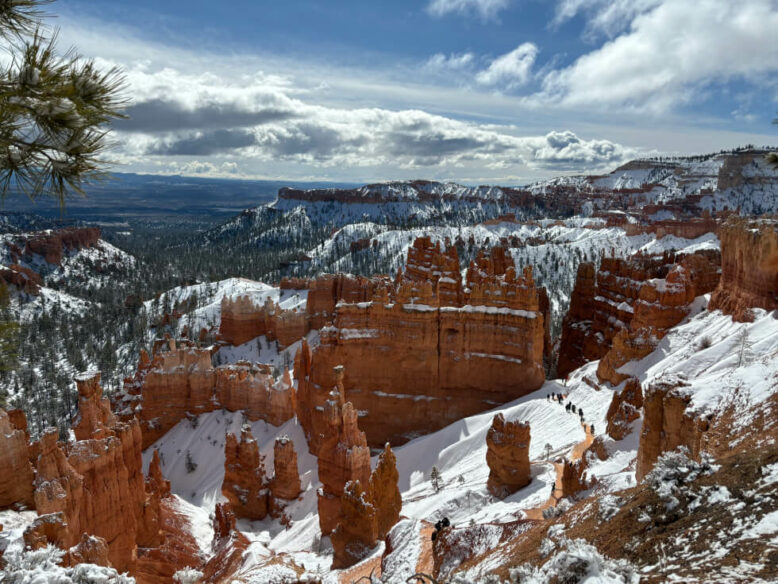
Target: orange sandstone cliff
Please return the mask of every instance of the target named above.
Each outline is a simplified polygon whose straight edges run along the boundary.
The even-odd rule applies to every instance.
[[[169,349],[157,351],[152,360],[142,354],[139,367],[135,376],[125,380],[125,394],[122,399],[123,412],[138,418],[143,435],[143,449],[147,448],[176,424],[190,415],[197,415],[222,408],[232,411],[245,411],[247,418],[253,421],[261,419],[277,426],[294,416],[295,404],[295,393],[288,370],[276,381],[270,367],[246,362],[216,367],[212,366],[210,350],[197,348],[189,344],[170,341]]]
[[[407,267],[390,287],[381,282],[357,297],[359,302],[340,301],[335,307],[333,325],[322,327],[319,346],[313,351],[305,344],[296,357],[295,377],[298,382],[298,417],[306,432],[312,452],[317,453],[327,432],[323,410],[335,381],[333,371],[337,365],[345,365],[346,399],[353,403],[368,434],[368,444],[379,449],[387,442],[399,444],[416,435],[436,430],[457,419],[514,399],[540,387],[544,380],[543,360],[547,319],[530,269],[518,275],[510,257],[497,251],[470,266],[466,283],[459,274],[456,248],[433,244],[429,238],[418,238],[409,250]]]
[[[732,218],[719,229],[722,249],[722,270],[721,281],[712,296],[709,306],[709,310],[720,309],[740,321],[750,320],[750,308],[760,308],[771,310],[778,308],[778,235],[775,222],[771,220],[750,221],[738,218]]]

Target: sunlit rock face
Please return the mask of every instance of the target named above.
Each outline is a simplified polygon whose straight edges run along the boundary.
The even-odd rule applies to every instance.
[[[517,421],[506,421],[503,414],[496,414],[486,437],[487,447],[486,460],[490,470],[487,487],[494,496],[503,497],[515,492],[530,483],[531,477],[529,456],[530,438],[530,424]]]
[[[650,385],[646,390],[643,406],[643,420],[637,457],[636,476],[639,481],[651,470],[661,454],[682,447],[687,449],[691,457],[697,459],[700,455],[703,437],[708,428],[708,422],[687,410],[692,398],[686,390],[689,384],[679,377],[670,374],[666,378]]]
[[[462,282],[455,248],[432,243],[429,238],[418,238],[409,250],[407,267],[389,287],[383,281],[355,296],[361,300],[356,302],[340,301],[335,308],[333,325],[322,327],[319,346],[313,351],[305,345],[296,358],[295,378],[298,382],[298,416],[308,436],[312,453],[318,451],[327,426],[323,414],[330,389],[335,385],[334,367],[345,364],[346,399],[354,404],[371,447],[382,448],[386,442],[400,444],[417,435],[433,431],[467,415],[483,411],[537,389],[544,381],[543,358],[546,339],[547,307],[529,269],[518,275],[511,259],[500,247],[480,256],[467,271],[466,282]]]
[[[650,353],[669,328],[678,324],[689,312],[691,303],[697,296],[711,292],[718,284],[720,269],[720,254],[715,251],[701,251],[691,255],[677,256],[672,254],[648,255],[639,253],[627,258],[606,257],[602,259],[599,271],[590,263],[580,264],[571,300],[570,309],[563,322],[557,371],[560,376],[565,376],[588,361],[601,359],[597,374],[601,382],[609,382],[615,385],[628,378],[616,370],[628,361],[641,358]]]
[[[143,448],[147,448],[183,419],[222,408],[232,411],[243,411],[251,421],[264,420],[274,425],[279,425],[293,417],[295,409],[295,391],[288,370],[276,380],[269,366],[244,362],[213,367],[210,349],[201,349],[184,342],[177,343],[171,340],[167,348],[161,347],[151,359],[142,354],[138,370],[134,377],[125,380],[125,393],[120,403],[124,417],[133,415],[139,420],[143,435]]]
[[[709,306],[711,310],[718,309],[733,316],[735,320],[746,321],[751,319],[750,308],[760,308],[771,310],[778,308],[778,234],[775,222],[769,220],[751,221],[733,218],[721,227],[720,232],[722,251],[722,270],[721,281],[712,296]]]

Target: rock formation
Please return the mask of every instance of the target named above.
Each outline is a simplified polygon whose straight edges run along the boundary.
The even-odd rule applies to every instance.
[[[396,467],[396,458],[388,442],[379,457],[376,467],[371,474],[369,486],[370,499],[376,512],[377,531],[378,537],[382,539],[387,536],[392,527],[399,521],[400,513],[402,506],[402,499],[399,487],[399,474]]]
[[[320,528],[323,535],[329,535],[337,526],[341,519],[341,498],[347,483],[355,481],[362,485],[369,485],[371,470],[370,453],[364,432],[360,431],[357,421],[357,413],[352,404],[344,401],[343,376],[343,369],[339,368],[336,372],[337,383],[324,407],[325,432],[322,438],[318,456],[318,473],[322,486],[318,493],[318,507]]]
[[[60,534],[62,541],[55,541],[66,550],[77,544],[83,533],[104,538],[109,547],[108,557],[113,567],[121,571],[134,570],[139,526],[143,516],[146,495],[141,464],[141,441],[140,428],[136,420],[128,423],[117,422],[102,394],[99,384],[99,372],[77,377],[80,415],[74,429],[78,440],[68,445],[67,457],[57,444],[57,429],[51,429],[42,436],[37,464],[35,501],[39,515],[60,514],[64,522],[64,534]]]
[[[683,447],[688,450],[690,457],[697,459],[701,450],[703,438],[708,426],[708,422],[686,411],[691,401],[691,395],[683,389],[689,386],[680,376],[669,375],[650,385],[645,393],[643,408],[644,414],[637,457],[636,476],[639,482],[652,469],[661,453]]]
[[[274,445],[274,475],[270,484],[271,500],[271,512],[275,517],[279,514],[284,502],[296,499],[302,491],[297,461],[297,455],[292,441],[286,436],[276,437]]]
[[[353,303],[366,302],[372,299],[375,288],[381,284],[381,279],[372,279],[344,274],[325,274],[312,281],[308,292],[306,313],[309,320],[311,329],[319,329],[334,319],[335,309],[338,302]]]
[[[595,272],[593,264],[585,263],[580,265],[569,311],[564,319],[557,371],[562,377],[589,361],[600,359],[597,375],[600,381],[617,385],[629,376],[616,371],[626,362],[641,358],[650,353],[669,328],[679,323],[688,313],[690,304],[695,297],[710,292],[717,285],[719,270],[719,254],[715,251],[702,251],[694,254],[677,257],[671,254],[654,255],[636,254],[626,259],[610,257],[603,258],[599,271]]]
[[[229,503],[219,503],[215,506],[213,524],[214,534],[211,546],[211,557],[202,569],[204,582],[233,582],[233,576],[240,568],[244,560],[243,555],[250,543],[246,537],[236,529],[236,517]]]
[[[490,470],[487,486],[490,493],[494,496],[502,498],[515,492],[530,483],[531,477],[529,456],[530,438],[530,424],[517,421],[506,422],[503,414],[496,414],[486,437],[487,447],[486,460]]]
[[[268,515],[269,495],[268,483],[265,473],[262,458],[259,453],[258,445],[251,432],[250,426],[244,425],[241,431],[240,442],[234,434],[227,434],[225,445],[225,472],[222,487],[222,493],[228,500],[236,516],[253,520],[259,520],[264,518]]]
[[[269,341],[278,341],[279,347],[284,348],[297,341],[309,332],[309,321],[305,312],[296,310],[283,310],[269,297],[262,306],[258,306],[247,296],[241,296],[233,299],[224,297],[221,304],[221,317],[219,333],[221,339],[233,345],[240,345],[261,335],[265,335]]]
[[[26,419],[22,411],[16,410],[13,417],[0,408],[0,470],[0,508],[5,508],[13,505],[34,508],[33,484],[34,476],[33,468],[30,462],[30,455],[28,446],[29,438],[27,431]]]
[[[398,444],[419,433],[430,432],[464,416],[488,409],[537,389],[544,382],[543,359],[547,318],[541,310],[540,294],[529,269],[518,276],[509,256],[496,251],[470,266],[466,287],[459,274],[455,248],[433,244],[429,238],[418,238],[409,251],[407,268],[390,287],[380,284],[355,296],[358,302],[340,301],[335,309],[334,326],[322,327],[319,347],[313,352],[304,347],[296,360],[295,378],[298,382],[298,414],[313,453],[317,453],[327,429],[322,410],[335,381],[332,368],[343,363],[346,367],[347,398],[360,413],[371,446],[382,447],[387,442]]]
[[[637,379],[632,378],[627,380],[622,389],[614,393],[612,400],[607,413],[607,427],[606,431],[609,436],[616,440],[621,440],[629,433],[632,422],[640,418],[640,410],[643,405],[643,395],[640,383]]]
[[[340,569],[349,567],[366,557],[376,545],[378,537],[378,532],[376,510],[368,495],[362,488],[360,481],[350,481],[345,485],[343,494],[341,498],[341,521],[331,536],[334,553],[332,569]]]
[[[125,380],[125,394],[122,399],[122,411],[138,418],[143,434],[143,449],[147,448],[174,426],[189,415],[197,415],[222,408],[232,411],[243,411],[252,422],[261,419],[278,426],[295,415],[295,393],[288,370],[276,381],[269,366],[242,362],[232,365],[212,367],[210,350],[197,348],[189,344],[170,341],[168,350],[159,349],[151,360],[142,356],[136,376]]]
[[[60,264],[66,251],[90,248],[96,245],[100,238],[101,232],[99,228],[82,228],[71,227],[54,230],[50,230],[36,233],[27,238],[24,251],[25,255],[36,254],[42,255],[49,264]]]
[[[773,222],[768,220],[750,222],[744,219],[732,218],[720,229],[720,235],[722,254],[722,270],[721,281],[712,296],[709,305],[710,310],[719,309],[741,322],[751,320],[750,308],[759,308],[772,311],[778,307],[778,233]]]

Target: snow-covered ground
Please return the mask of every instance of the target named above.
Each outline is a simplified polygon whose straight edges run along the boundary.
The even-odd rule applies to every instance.
[[[541,389],[493,410],[458,421],[434,433],[416,439],[395,449],[403,502],[402,514],[411,521],[424,519],[434,522],[447,516],[454,524],[504,522],[523,517],[523,511],[540,507],[548,498],[556,474],[550,459],[571,454],[571,449],[585,439],[578,415],[567,412],[564,407],[545,398],[551,392],[568,394],[568,400],[584,409],[586,422],[594,425],[596,435],[602,436],[610,456],[606,461],[591,459],[587,473],[598,477],[597,493],[635,486],[634,463],[637,452],[640,421],[634,422],[632,433],[618,443],[605,435],[606,413],[615,389],[583,381],[596,379],[597,362],[591,362],[573,373],[565,386],[560,380],[548,381]],[[671,374],[688,378],[693,408],[705,413],[737,401],[745,405],[760,404],[775,391],[778,366],[778,322],[771,313],[757,311],[754,323],[733,323],[730,317],[705,310],[707,297],[699,297],[689,317],[662,340],[654,353],[641,361],[629,363],[622,368],[637,376],[644,385]],[[211,539],[210,515],[220,495],[224,461],[224,433],[239,432],[243,417],[238,413],[214,412],[200,416],[196,424],[184,420],[143,454],[147,465],[154,447],[160,449],[163,470],[197,529],[198,540],[205,547]],[[270,519],[258,522],[239,521],[239,528],[253,541],[243,571],[260,564],[273,553],[284,553],[312,574],[331,565],[331,550],[327,538],[320,540],[317,512],[316,490],[318,486],[316,458],[309,454],[301,427],[294,419],[277,428],[260,421],[250,424],[263,456],[266,472],[271,472],[275,436],[287,435],[295,442],[304,493],[286,509],[291,525],[287,528]],[[532,483],[501,501],[487,492],[486,434],[496,413],[502,413],[506,419],[530,422]],[[442,476],[442,488],[436,493],[428,477],[434,465]],[[185,462],[187,450],[198,465],[194,472],[187,472]],[[757,529],[775,530],[771,517],[758,524]],[[331,572],[325,581],[336,582],[337,572]],[[736,423],[749,424],[745,416]]]

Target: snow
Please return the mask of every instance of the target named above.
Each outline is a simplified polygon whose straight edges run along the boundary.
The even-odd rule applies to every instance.
[[[773,535],[771,539],[773,543],[778,544],[778,522],[778,511],[774,511],[763,516],[759,522],[753,527],[746,531],[743,536],[745,539],[752,538],[756,538]]]

